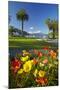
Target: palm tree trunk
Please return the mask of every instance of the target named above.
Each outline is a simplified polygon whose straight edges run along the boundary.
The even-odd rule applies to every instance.
[[[48,32],[48,40],[50,38],[49,34],[50,30]]]
[[[23,19],[22,21],[22,32],[21,33],[23,37]]]
[[[55,30],[53,28],[53,39],[55,39]]]

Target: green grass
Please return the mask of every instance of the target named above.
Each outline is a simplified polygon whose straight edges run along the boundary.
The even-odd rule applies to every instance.
[[[56,48],[56,46],[54,46],[54,44],[47,43],[46,40],[41,40],[43,39],[39,40],[35,39],[37,38],[31,38],[19,37],[9,37],[9,47],[12,48],[19,48],[24,49],[22,48],[27,49],[35,49],[33,48],[38,49],[43,48],[45,46],[51,46],[52,48]]]
[[[27,39],[27,37],[24,37],[20,36],[21,37],[17,36],[9,36],[9,39]],[[38,39],[35,37],[28,37],[30,39]]]

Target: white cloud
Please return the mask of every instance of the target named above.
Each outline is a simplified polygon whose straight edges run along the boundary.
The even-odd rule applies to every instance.
[[[34,33],[31,31],[27,32],[30,33]]]
[[[33,26],[29,28],[32,30],[35,28]]]
[[[36,33],[40,33],[42,31],[38,30],[37,29]]]
[[[33,34],[31,33],[40,33],[42,31],[40,30],[35,27],[31,26],[29,32],[29,33]]]
[[[42,31],[38,30],[35,30],[37,31],[29,31],[29,33],[32,33],[30,34],[35,33],[40,33]]]

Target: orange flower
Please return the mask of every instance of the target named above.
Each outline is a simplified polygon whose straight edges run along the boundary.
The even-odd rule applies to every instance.
[[[53,56],[54,51],[52,50],[48,53],[52,56]]]
[[[34,57],[33,62],[35,66],[38,62]]]
[[[56,59],[57,53],[56,55],[56,51],[55,53],[52,49],[49,53],[50,54],[52,58]]]
[[[42,57],[42,53],[40,52],[38,52],[38,56],[41,57]]]
[[[48,82],[47,78],[43,77],[45,78],[36,78],[36,82],[39,84],[44,85],[46,85]]]

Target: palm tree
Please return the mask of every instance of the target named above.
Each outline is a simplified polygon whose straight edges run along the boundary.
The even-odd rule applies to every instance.
[[[53,34],[53,38],[55,38],[55,34],[58,33],[58,22],[55,20],[52,21],[52,26]]]
[[[16,15],[17,19],[17,20],[21,21],[22,25],[22,32],[21,33],[23,37],[23,29],[24,21],[27,21],[28,19],[28,15],[24,9],[22,9],[18,11]]]
[[[49,33],[52,29],[52,24],[50,18],[48,18],[45,22],[49,29]]]
[[[51,20],[49,17],[46,21],[47,27],[48,25],[49,30],[52,30],[53,34],[53,39],[55,39],[55,33],[57,32],[58,34],[58,21],[54,20]]]

